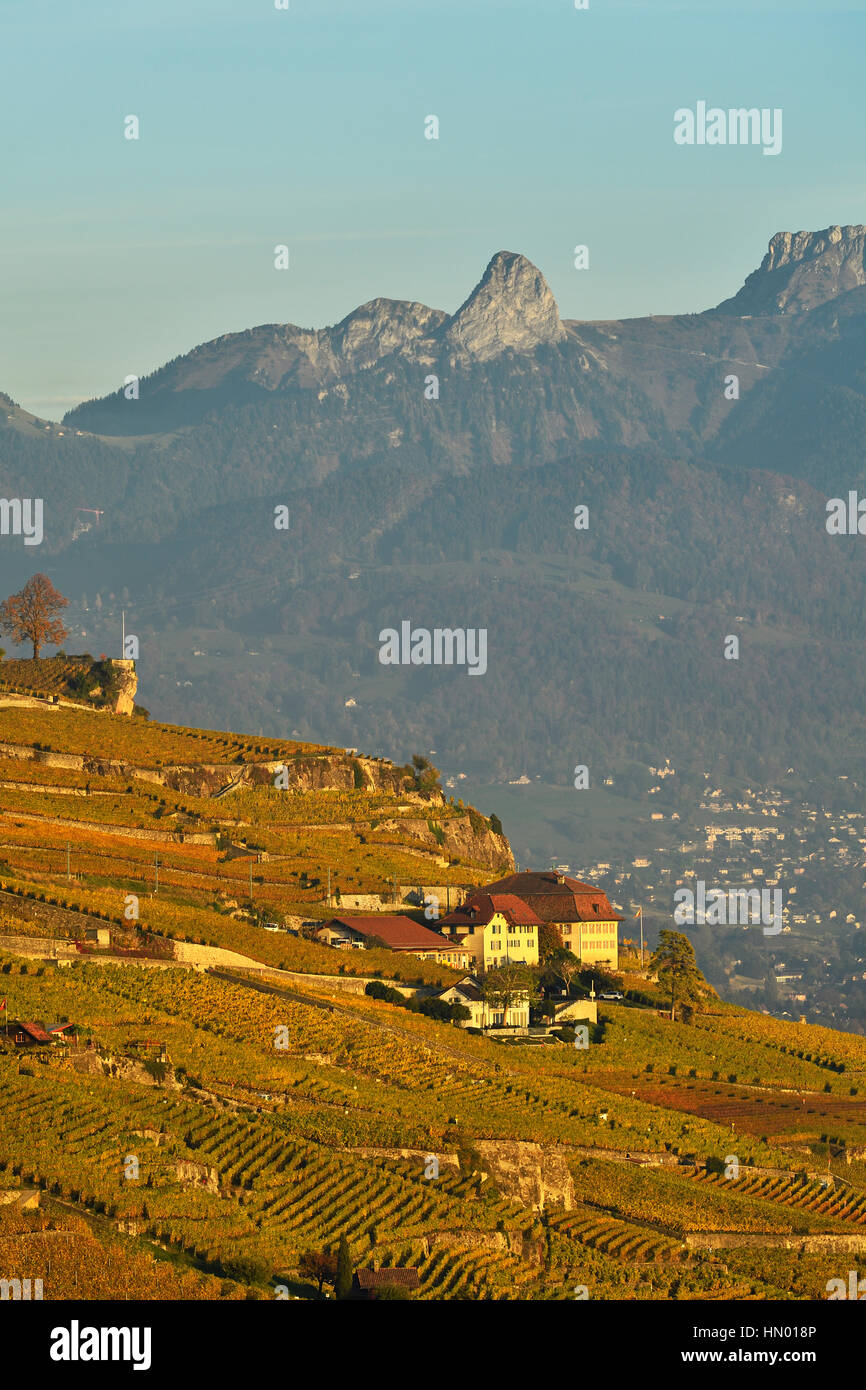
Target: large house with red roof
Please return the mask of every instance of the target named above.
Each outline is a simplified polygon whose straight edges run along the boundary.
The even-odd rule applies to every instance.
[[[470,955],[460,942],[451,941],[409,917],[401,915],[376,914],[375,916],[358,917],[354,916],[335,917],[324,923],[315,933],[316,939],[328,945],[344,949],[365,949],[380,942],[389,949],[410,954],[461,970],[467,969],[471,963]]]
[[[521,897],[505,892],[476,891],[471,893],[460,907],[440,920],[440,931],[453,943],[471,952],[472,968],[479,972],[509,964],[537,965],[539,960],[538,929],[542,921]]]
[[[558,871],[545,872],[519,872],[485,886],[485,893],[493,899],[502,895],[517,898],[531,910],[540,921],[552,924],[559,930],[564,945],[586,964],[608,964],[613,970],[618,968],[618,929],[622,916],[614,911],[605,893],[595,886],[570,877]]]

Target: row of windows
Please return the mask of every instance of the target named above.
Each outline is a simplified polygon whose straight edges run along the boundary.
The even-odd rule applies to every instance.
[[[573,929],[575,934],[594,935],[610,931],[612,923],[600,922],[598,923],[587,923],[575,925],[573,928],[566,924],[562,929],[564,935],[570,935]]]

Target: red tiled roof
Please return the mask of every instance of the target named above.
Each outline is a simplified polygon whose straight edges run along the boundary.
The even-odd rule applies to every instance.
[[[622,917],[614,911],[605,893],[595,886],[556,872],[520,872],[487,886],[486,893],[496,896],[500,893],[519,896],[543,921],[554,922],[621,921]]]
[[[44,1042],[50,1042],[50,1038],[47,1032],[43,1029],[41,1025],[31,1022],[22,1022],[17,1025],[17,1028],[29,1034],[35,1041]]]
[[[502,913],[509,922],[528,925],[540,925],[540,919],[529,905],[521,898],[513,894],[480,892],[470,895],[459,908],[442,919],[443,925],[449,926],[476,925],[486,925],[497,911]]]
[[[453,943],[410,918],[398,915],[378,915],[374,917],[336,917],[323,924],[324,927],[342,926],[367,938],[378,937],[392,950],[415,950],[442,951],[455,948]]]

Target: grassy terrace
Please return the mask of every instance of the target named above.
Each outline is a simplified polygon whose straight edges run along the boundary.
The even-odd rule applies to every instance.
[[[325,746],[284,740],[264,740],[238,734],[192,729],[106,713],[59,708],[50,712],[14,707],[4,709],[2,715],[2,737],[4,741],[94,757],[124,760],[146,766],[193,763],[262,762],[305,755],[333,754],[335,750]]]

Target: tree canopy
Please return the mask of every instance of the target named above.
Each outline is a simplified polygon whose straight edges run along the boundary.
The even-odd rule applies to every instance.
[[[46,575],[38,572],[29,579],[22,590],[6,599],[0,606],[0,630],[19,645],[28,642],[32,643],[34,659],[38,659],[42,647],[46,645],[58,645],[63,642],[68,634],[62,623],[56,615],[68,605],[68,600],[56,589]]]
[[[497,1009],[501,1009],[505,1018],[514,999],[523,996],[533,1003],[537,998],[539,991],[532,971],[524,965],[516,963],[504,965],[486,972],[481,987],[482,995],[489,1005]]]
[[[698,967],[692,943],[684,934],[667,929],[660,932],[659,943],[650,961],[650,968],[656,972],[660,986],[669,994],[671,1018],[675,1019],[677,1006],[694,1004],[699,999],[705,987],[705,981]]]

